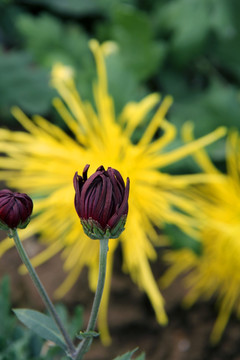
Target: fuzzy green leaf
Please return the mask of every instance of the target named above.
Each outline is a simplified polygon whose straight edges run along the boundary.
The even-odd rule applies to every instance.
[[[62,348],[62,349],[66,350],[66,345],[60,333],[52,319],[48,316],[39,312],[34,310],[24,309],[13,309],[13,310],[17,317],[23,324],[43,338],[51,341]]]
[[[115,358],[113,359],[116,360],[131,360],[132,356],[138,349],[139,348],[135,348],[135,349],[126,353]]]
[[[86,338],[91,338],[100,336],[99,335],[99,333],[94,331],[81,331],[77,336],[78,339],[82,340]]]

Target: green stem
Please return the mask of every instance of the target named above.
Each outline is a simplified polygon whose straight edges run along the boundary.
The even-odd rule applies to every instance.
[[[10,236],[13,237],[16,247],[22,261],[25,265],[41,297],[49,312],[54,320],[62,335],[68,348],[69,354],[73,358],[76,350],[58,315],[54,307],[54,306],[49,297],[36,272],[31,263],[26,252],[25,251],[19,238],[18,233],[16,229],[10,229]]]
[[[99,268],[99,271],[97,288],[94,299],[90,317],[86,331],[86,332],[93,331],[95,327],[101,300],[104,287],[106,271],[107,256],[108,248],[108,239],[101,239],[100,242]],[[83,355],[87,352],[90,345],[92,341],[92,337],[88,337],[83,340],[82,341],[77,349],[75,359],[80,360],[82,359]]]

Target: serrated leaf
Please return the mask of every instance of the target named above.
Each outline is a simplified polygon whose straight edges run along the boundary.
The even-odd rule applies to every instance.
[[[115,358],[113,359],[116,360],[131,360],[132,356],[138,349],[139,348],[135,348],[135,349],[126,353]]]
[[[51,341],[62,348],[62,349],[66,350],[66,345],[60,333],[53,320],[48,316],[39,312],[34,310],[24,309],[13,309],[14,312],[19,320],[26,326],[34,332],[43,338]]]

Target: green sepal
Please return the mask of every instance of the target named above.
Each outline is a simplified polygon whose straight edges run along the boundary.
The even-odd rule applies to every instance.
[[[7,225],[4,223],[0,221],[0,230],[8,231],[9,229],[8,225]]]
[[[111,231],[111,237],[109,238],[118,238],[123,231],[124,231],[127,217],[127,215],[123,215],[120,219],[117,224]]]
[[[20,222],[17,226],[16,228],[22,229],[27,228],[25,227],[29,224],[30,220],[30,216],[24,223]],[[9,231],[7,230],[11,229],[8,225],[1,221],[0,222],[0,230]]]
[[[97,221],[90,218],[86,220],[87,219],[81,219],[81,223],[83,227],[83,229],[86,235],[92,239],[97,240],[109,239],[113,239],[118,238],[125,228],[125,225],[127,216],[123,215],[120,219],[115,227],[111,229],[108,225],[104,231]]]
[[[99,336],[100,334],[98,332],[94,331],[80,331],[80,333],[76,335],[77,338],[81,340],[83,340],[87,338],[94,338]]]
[[[29,223],[31,219],[30,216],[24,223],[20,222],[17,227],[17,228],[22,229],[26,228]]]
[[[104,238],[104,232],[103,230],[98,223],[98,222],[90,218],[91,219],[85,220],[87,219],[81,219],[81,223],[83,227],[83,229],[86,235],[92,239],[95,240]]]
[[[103,239],[104,237],[104,232],[103,230],[96,221],[92,220],[93,224],[93,228],[92,229],[96,239]]]

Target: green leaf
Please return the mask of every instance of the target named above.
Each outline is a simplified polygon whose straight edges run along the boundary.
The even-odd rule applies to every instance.
[[[8,276],[4,276],[1,280],[0,293],[0,314],[8,313],[10,308],[10,303],[9,305],[10,297],[10,289],[9,278]],[[1,318],[2,320],[2,317]]]
[[[79,305],[74,308],[74,312],[72,316],[67,325],[67,328],[69,333],[72,338],[74,338],[77,332],[82,328],[83,324],[83,306]]]
[[[73,308],[73,313],[70,317],[67,308],[64,304],[59,303],[55,305],[55,308],[63,324],[64,324],[67,331],[71,338],[74,339],[76,335],[82,327],[83,323],[83,308],[80,304]]]
[[[51,67],[56,62],[61,62],[67,65],[72,65],[79,64],[87,62],[89,66],[90,54],[88,47],[88,37],[81,27],[73,23],[69,23],[65,24],[58,18],[46,13],[43,13],[36,17],[32,15],[23,13],[22,15],[18,16],[16,23],[17,27],[24,39],[27,47],[32,53],[36,61],[37,61],[46,66]],[[85,54],[87,58],[83,58],[83,52],[85,57]]]
[[[99,0],[89,0],[87,1],[73,0],[26,0],[24,2],[30,5],[40,5],[45,6],[52,10],[63,14],[66,15],[66,14],[75,16],[78,15],[87,15],[94,14],[100,12],[101,8],[99,6]]]
[[[236,127],[240,129],[240,125],[239,121],[240,115],[240,111],[239,94],[238,89],[231,85],[227,85],[223,82],[213,77],[210,81],[209,87],[203,92],[199,92],[191,95],[189,91],[182,95],[175,96],[175,101],[172,110],[172,120],[177,126],[180,129],[184,122],[190,120],[195,122],[195,136],[198,137],[204,135],[220,126]]]
[[[92,94],[92,81],[95,74],[95,66],[93,58],[88,45],[88,36],[82,27],[75,23],[64,23],[58,18],[46,13],[41,13],[38,17],[27,14],[23,14],[17,18],[16,25],[24,40],[27,48],[32,55],[35,61],[39,64],[50,70],[55,63],[59,62],[73,68],[75,80],[77,87],[80,92],[83,99],[91,100]]]
[[[193,0],[175,0],[164,3],[165,5],[160,4],[155,16],[155,21],[158,31],[165,31],[170,37],[169,41],[171,49],[171,59],[174,63],[182,65],[189,61],[201,52],[209,30],[210,24],[209,0],[205,1]]]
[[[17,317],[23,324],[43,338],[51,341],[62,348],[62,349],[66,350],[66,345],[53,320],[48,316],[39,312],[34,310],[24,309],[13,309],[13,310]]]
[[[138,349],[139,348],[135,348],[135,349],[126,353],[115,358],[113,359],[116,360],[131,360],[132,356]]]
[[[240,50],[239,46],[240,38],[240,27],[239,20],[237,15],[240,10],[240,5],[239,1],[235,0],[228,2],[221,0],[211,0],[217,3],[214,20],[213,24],[212,24],[217,36],[211,43],[211,59],[213,60],[217,67],[221,69],[221,73],[226,72],[232,76],[231,82],[234,83],[237,77],[239,88],[240,74],[239,64],[240,60]]]
[[[139,81],[132,72],[123,61],[123,55],[121,51],[110,55],[106,58],[106,62],[108,79],[109,91],[114,100],[115,109],[117,114],[121,113],[122,110],[126,103],[130,101],[138,101],[144,97],[147,93],[146,89]]]
[[[238,13],[240,9],[239,6],[239,2],[234,4],[234,1],[227,2],[224,0],[211,0],[212,4],[212,11],[210,20],[211,24],[211,28],[216,32],[217,36],[223,40],[225,40],[224,39],[229,41],[235,32],[234,25],[234,16],[233,16],[235,12]],[[238,8],[235,8],[237,4]],[[237,19],[237,23],[236,25],[239,23]]]
[[[108,30],[111,34],[112,39],[116,41],[120,46],[122,60],[124,64],[134,75],[139,80],[144,80],[148,78],[161,66],[166,54],[164,42],[155,40],[150,18],[145,13],[135,9],[124,7],[119,8],[114,15],[112,20],[112,24]]]
[[[84,338],[89,338],[98,337],[100,334],[98,332],[94,331],[81,331],[78,335],[77,333],[77,338],[81,340],[86,339]]]
[[[177,226],[169,224],[165,224],[164,227],[164,232],[168,237],[173,248],[176,250],[184,248],[188,248],[190,249],[196,254],[200,256],[202,252],[202,244],[198,241],[194,239],[177,227]]]
[[[33,63],[32,57],[27,52],[7,52],[0,55],[0,94],[1,92],[0,103],[1,112],[9,115],[11,106],[16,105],[20,107],[28,113],[44,113],[50,108],[52,99],[54,92],[49,86],[49,77],[47,72],[43,69],[36,67]]]
[[[12,331],[15,326],[15,319],[10,317],[10,284],[9,277],[5,275],[1,281],[0,292],[0,317],[1,321],[0,332],[0,337],[7,337]]]
[[[135,360],[145,360],[145,353],[143,353],[139,355]]]

